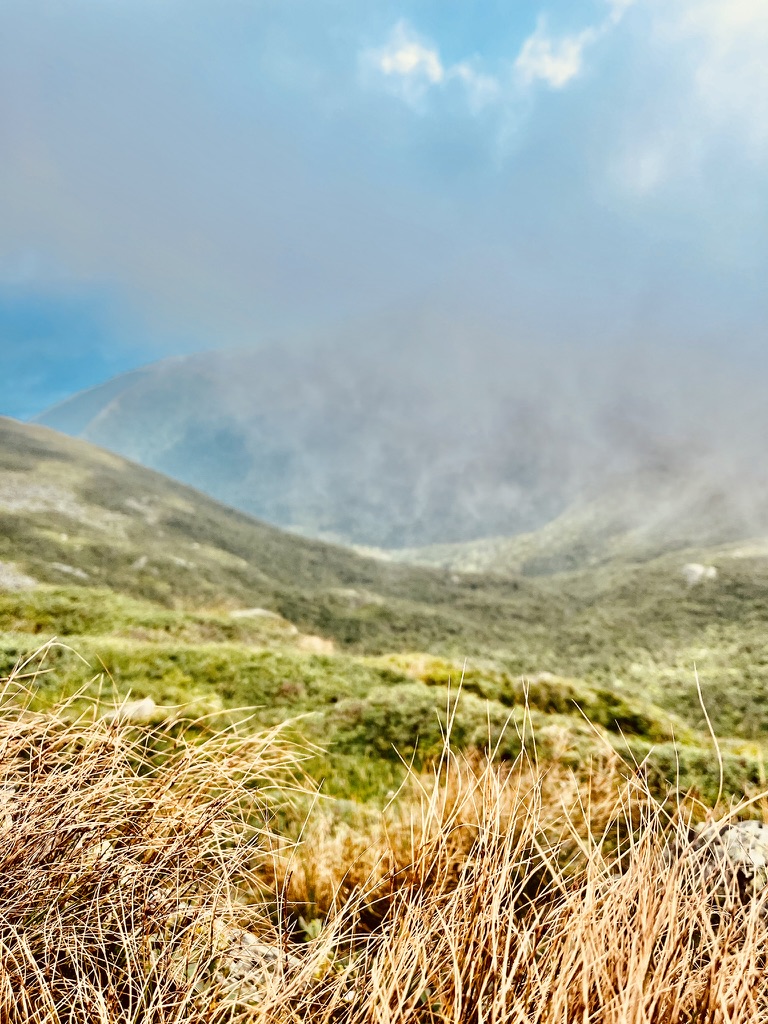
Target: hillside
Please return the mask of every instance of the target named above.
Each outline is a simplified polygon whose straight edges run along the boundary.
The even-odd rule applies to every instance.
[[[385,359],[372,364],[357,344],[309,352],[268,347],[256,352],[217,352],[178,358],[151,365],[74,396],[41,416],[39,422],[90,441],[179,479],[268,522],[311,536],[387,549],[536,529],[566,507],[582,488],[596,482],[594,426],[575,422],[567,402],[533,403],[521,379],[514,393],[500,392],[491,367],[443,366],[439,383],[393,342]]]
[[[472,580],[455,582],[446,573],[390,564],[359,556],[346,549],[290,535],[222,505],[200,493],[89,444],[64,437],[44,428],[0,419],[0,551],[6,588],[23,588],[32,584],[102,588],[172,607],[238,609],[261,607],[284,615],[298,626],[348,644],[361,644],[382,649],[394,642],[417,644],[451,636],[469,643],[473,636],[501,637],[490,610],[517,596],[517,585],[507,581],[488,582],[479,590]]]
[[[616,557],[651,558],[672,550],[721,544],[768,532],[768,486],[758,461],[730,421],[685,420],[684,412],[643,378],[616,381],[550,380],[545,402],[534,402],[525,375],[497,379],[492,365],[442,367],[439,382],[423,367],[411,365],[403,342],[374,367],[353,344],[300,352],[290,348],[199,354],[153,364],[76,395],[40,416],[41,423],[90,441],[189,484],[227,504],[301,535],[383,551],[390,558],[474,571],[509,570],[532,574],[587,567]]]
[[[693,777],[710,776],[717,766],[698,733],[704,726],[692,668],[697,664],[715,727],[725,739],[729,777],[735,786],[758,771],[754,758],[768,735],[768,553],[764,544],[690,549],[635,564],[615,559],[595,568],[540,576],[457,574],[361,558],[350,551],[282,533],[151,471],[78,441],[6,420],[0,423],[0,563],[0,653],[6,674],[54,635],[68,645],[47,650],[37,687],[40,697],[103,686],[172,706],[191,700],[208,710],[257,706],[257,721],[270,725],[302,715],[301,733],[334,753],[316,769],[339,791],[380,792],[388,788],[398,763],[395,749],[425,757],[438,748],[449,694],[463,680],[464,695],[455,735],[470,746],[501,730],[509,715],[522,728],[526,698],[542,743],[567,759],[581,759],[602,742],[584,721],[582,711],[617,744],[644,756],[652,744],[669,771],[681,755],[668,745],[673,732],[688,748]],[[715,561],[718,577],[690,587],[679,571],[685,560]],[[517,733],[512,729],[505,752],[514,754]]]
[[[539,529],[512,536],[499,536],[450,544],[441,544],[381,553],[382,557],[399,562],[433,567],[457,572],[515,574],[531,577],[590,569],[604,565],[630,565],[648,562],[667,554],[732,546],[738,549],[744,541],[762,533],[760,516],[749,510],[736,511],[724,500],[721,492],[710,486],[702,486],[697,490],[680,488],[674,478],[663,484],[658,479],[649,491],[643,479],[628,479],[606,491],[598,500],[578,501]]]

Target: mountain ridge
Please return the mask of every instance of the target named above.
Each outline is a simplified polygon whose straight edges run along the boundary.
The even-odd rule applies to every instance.
[[[242,704],[274,701],[282,716],[312,710],[319,686],[325,711],[358,744],[383,735],[388,745],[427,727],[436,738],[435,716],[460,680],[480,702],[472,703],[473,737],[483,730],[482,700],[492,699],[497,723],[521,703],[521,676],[529,680],[539,709],[566,715],[570,729],[580,719],[574,704],[588,694],[606,720],[638,724],[652,706],[705,729],[691,665],[697,664],[717,732],[744,744],[768,735],[766,631],[768,624],[768,546],[764,536],[740,547],[685,548],[643,561],[617,556],[585,569],[535,575],[446,571],[362,558],[351,551],[286,533],[109,452],[39,427],[0,419],[0,603],[6,672],[52,635],[84,644],[95,670],[106,659],[109,673],[163,703],[215,693]],[[681,570],[687,561],[713,564],[718,572],[694,585]],[[76,687],[83,673],[73,667],[67,676]],[[360,714],[368,724],[358,736]]]
[[[149,365],[73,397],[38,417],[38,422],[77,435],[184,482],[225,503],[296,534],[425,564],[520,571],[528,548],[546,571],[589,565],[603,544],[606,558],[623,549],[629,556],[648,557],[674,547],[722,543],[768,532],[768,482],[736,426],[714,420],[702,435],[700,418],[685,425],[676,407],[602,383],[590,397],[579,378],[534,393],[522,378],[512,389],[486,366],[465,382],[458,367],[436,372],[407,366],[403,355],[375,365],[350,350],[306,351],[269,348],[257,351],[204,353]],[[548,400],[534,402],[529,395],[544,391]]]
[[[100,587],[175,607],[236,609],[260,606],[279,613],[306,631],[332,637],[340,643],[360,643],[386,650],[390,637],[463,637],[468,644],[479,631],[490,637],[499,626],[478,627],[482,617],[497,618],[492,609],[516,598],[518,583],[483,584],[481,597],[474,596],[472,580],[459,587],[446,572],[366,559],[348,549],[286,533],[176,481],[81,440],[69,438],[44,427],[0,418],[0,558],[6,572],[46,586]]]
[[[254,353],[207,353],[154,364],[72,398],[37,417],[36,422],[74,434],[163,472],[285,529],[339,543],[392,548],[449,537],[458,540],[487,535],[490,529],[518,532],[541,525],[566,507],[572,487],[565,458],[559,455],[566,436],[554,415],[533,417],[530,400],[521,397],[514,406],[497,401],[480,417],[462,402],[460,380],[434,387],[432,380],[412,380],[397,367],[375,368],[350,354],[335,360],[319,352],[302,354],[271,350]]]

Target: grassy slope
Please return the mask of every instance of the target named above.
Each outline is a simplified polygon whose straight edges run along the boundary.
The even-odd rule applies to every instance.
[[[166,705],[192,699],[209,709],[259,704],[258,718],[267,723],[303,714],[301,729],[334,754],[325,765],[337,787],[372,793],[388,772],[377,768],[378,783],[361,767],[360,753],[372,751],[395,764],[394,747],[427,755],[440,743],[439,719],[452,686],[465,671],[465,696],[455,734],[463,743],[481,742],[489,727],[498,732],[509,713],[522,720],[522,674],[534,677],[530,699],[543,742],[567,758],[578,758],[599,743],[580,717],[578,703],[598,724],[622,733],[643,752],[643,743],[663,741],[671,712],[677,736],[695,742],[690,730],[703,726],[691,666],[698,664],[717,731],[743,741],[732,745],[734,778],[752,773],[753,743],[768,738],[768,647],[768,563],[759,550],[740,558],[721,552],[719,580],[690,590],[679,576],[679,553],[635,565],[615,560],[600,568],[536,578],[461,574],[376,562],[340,549],[284,534],[156,474],[94,448],[44,430],[0,420],[0,560],[39,581],[37,589],[0,594],[0,644],[5,671],[54,634],[85,656],[88,665],[61,648],[50,651],[47,663],[57,671],[37,681],[43,693],[70,692],[105,670],[120,693],[147,694]],[[271,609],[283,618],[232,618],[232,610],[253,605]],[[334,644],[320,653],[305,634],[319,634]],[[710,767],[714,759],[691,748],[699,762]],[[505,753],[515,753],[516,740],[512,729]]]
[[[506,572],[534,576],[573,571],[617,563],[644,563],[662,556],[699,549],[710,550],[731,542],[749,540],[756,531],[755,523],[743,510],[731,508],[726,496],[716,491],[691,485],[683,477],[662,483],[654,479],[626,481],[625,485],[606,492],[598,500],[584,501],[569,508],[549,523],[534,532],[451,544],[442,544],[390,553],[394,560],[463,572]]]
[[[445,572],[389,564],[357,556],[349,550],[289,535],[220,504],[191,489],[85,443],[68,439],[44,428],[25,426],[0,418],[0,560],[12,564],[41,583],[58,587],[69,584],[104,588],[171,607],[221,609],[262,606],[280,613],[304,630],[321,633],[343,645],[372,650],[454,643],[457,652],[502,644],[509,621],[517,616],[521,583],[509,580],[453,582]],[[532,587],[527,603],[533,611],[542,596]]]

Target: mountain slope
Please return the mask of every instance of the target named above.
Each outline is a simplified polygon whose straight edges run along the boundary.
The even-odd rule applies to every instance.
[[[703,550],[736,544],[763,534],[762,517],[728,503],[720,491],[710,486],[682,489],[673,478],[663,482],[657,478],[652,487],[645,487],[646,480],[627,480],[622,488],[607,490],[599,500],[577,502],[539,529],[514,536],[487,537],[480,540],[407,549],[387,553],[388,558],[402,562],[435,567],[458,572],[521,574],[525,576],[537,576],[591,569],[603,565],[628,565],[650,561],[669,553]]]
[[[573,424],[564,424],[561,407],[539,408],[522,392],[512,401],[478,384],[476,390],[488,394],[480,409],[467,399],[467,378],[442,368],[440,378],[408,370],[395,360],[372,362],[354,351],[298,354],[269,348],[255,353],[221,352],[186,357],[159,363],[76,396],[42,415],[39,422],[89,440],[181,480],[269,522],[314,537],[388,548],[531,529],[550,519],[571,500],[578,470]]]
[[[463,745],[481,745],[491,732],[500,738],[510,714],[519,729],[525,720],[523,684],[500,666],[490,668],[490,653],[509,647],[511,627],[546,621],[556,602],[534,583],[475,577],[452,578],[445,573],[364,559],[349,551],[280,532],[171,480],[110,453],[41,428],[0,419],[0,679],[56,634],[68,645],[48,648],[38,664],[47,672],[33,681],[37,701],[65,691],[101,701],[104,688],[121,696],[145,697],[164,707],[192,702],[203,713],[255,706],[256,721],[271,725],[302,714],[302,735],[332,750],[341,793],[360,786],[389,789],[398,761],[394,748],[423,758],[439,750],[450,686],[465,676],[466,692],[453,733]],[[581,756],[596,744],[570,696],[587,702],[604,728],[620,727],[642,739],[665,734],[666,714],[642,701],[628,701],[607,688],[566,681],[531,695],[533,718],[543,726],[542,749],[547,749],[549,727],[560,751],[564,740]],[[364,757],[391,764],[365,783]],[[516,728],[510,728],[501,751],[512,757],[519,745]],[[462,659],[400,653],[411,650],[456,651]],[[462,658],[475,652],[479,663],[471,669]]]
[[[760,417],[741,393],[725,404],[706,396],[685,396],[683,382],[653,380],[637,374],[602,380],[597,366],[591,382],[563,367],[559,380],[526,380],[523,369],[512,365],[457,364],[419,366],[403,350],[372,361],[364,346],[342,348],[299,352],[288,347],[181,357],[154,364],[75,396],[43,415],[40,422],[79,436],[188,483],[237,508],[302,535],[387,551],[440,546],[415,558],[447,566],[542,571],[585,566],[621,553],[646,558],[677,548],[731,541],[768,531],[768,480],[755,447]],[[468,549],[441,548],[452,543],[470,544]]]
[[[279,531],[183,485],[84,442],[73,440],[46,429],[0,418],[0,560],[4,565],[0,586],[23,588],[34,583],[57,586],[99,587],[177,607],[201,608],[216,606],[232,609],[262,606],[282,614],[299,626],[349,644],[356,643],[376,649],[454,640],[474,648],[480,643],[499,643],[503,637],[508,604],[519,600],[519,585],[512,581],[454,582],[448,574],[364,558],[348,550]],[[543,600],[532,592],[531,612]]]
[[[768,547],[764,543],[671,553],[639,564],[615,558],[591,569],[531,577],[449,573],[362,558],[349,551],[284,533],[112,454],[41,428],[0,421],[0,676],[54,634],[87,656],[89,667],[64,650],[48,656],[54,685],[76,690],[104,668],[119,693],[129,692],[169,705],[193,698],[205,707],[261,705],[260,720],[273,723],[296,714],[309,715],[306,728],[315,742],[333,741],[353,759],[343,770],[359,772],[362,752],[401,749],[433,749],[452,686],[462,679],[470,697],[460,723],[466,743],[478,743],[487,726],[484,700],[495,731],[513,710],[518,726],[526,691],[520,677],[531,680],[529,698],[547,742],[583,752],[591,734],[580,716],[581,706],[599,723],[645,743],[663,739],[665,715],[680,716],[689,728],[703,727],[692,665],[698,665],[715,727],[733,740],[734,773],[741,779],[752,743],[768,736],[768,713],[764,697],[768,683]],[[690,587],[679,571],[683,560],[715,560],[718,578]],[[676,752],[663,747],[672,766]]]

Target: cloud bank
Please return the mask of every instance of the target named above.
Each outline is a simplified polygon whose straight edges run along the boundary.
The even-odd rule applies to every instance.
[[[436,367],[463,346],[477,359],[496,366],[510,339],[556,357],[561,349],[615,358],[651,344],[672,349],[695,366],[707,351],[726,352],[756,375],[765,368],[768,197],[764,185],[768,161],[768,11],[758,0],[585,0],[473,5],[460,0],[406,0],[390,4],[328,0],[118,0],[3,0],[0,11],[0,306],[37,296],[42,308],[52,295],[77,296],[86,321],[100,308],[98,351],[134,352],[136,359],[230,345],[257,348],[275,339],[298,351],[321,347],[334,333],[355,331],[374,368],[386,359],[396,331],[409,335],[416,358]],[[44,318],[35,353],[79,353],[77,334]],[[19,348],[18,335],[6,326],[0,346]],[[398,324],[387,337],[372,324]],[[115,297],[113,308],[103,314],[104,295]],[[112,363],[94,358],[94,375]]]

